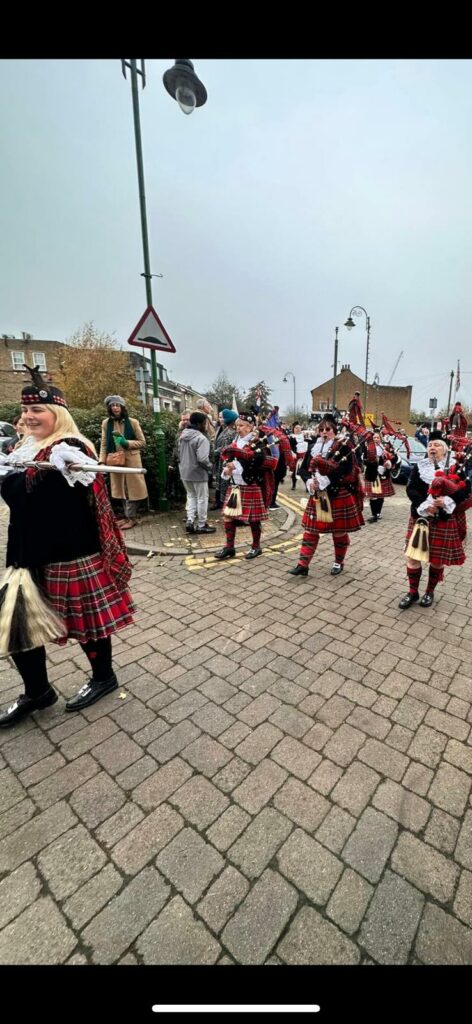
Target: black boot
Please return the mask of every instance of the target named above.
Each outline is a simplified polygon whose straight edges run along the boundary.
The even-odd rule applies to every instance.
[[[58,696],[55,690],[51,686],[44,693],[34,698],[29,697],[22,693],[7,709],[0,713],[0,727],[10,727],[34,711],[42,709],[52,705],[58,700]]]
[[[218,560],[223,560],[235,557],[236,552],[234,548],[230,548],[224,547],[221,551],[215,554],[214,558]]]
[[[398,607],[403,610],[409,608],[411,605],[419,600],[419,592],[408,592],[400,601]]]
[[[434,593],[430,591],[430,592],[426,591],[419,603],[421,607],[430,607],[434,600]]]
[[[379,516],[375,514],[368,518],[367,522],[370,523],[375,523],[378,521],[379,517]]]
[[[108,679],[101,681],[91,679],[71,698],[66,702],[65,709],[67,712],[78,711],[93,704],[102,697],[118,688],[118,682],[114,672]]]
[[[308,567],[300,565],[296,565],[296,566],[287,571],[291,574],[295,576],[308,576]]]

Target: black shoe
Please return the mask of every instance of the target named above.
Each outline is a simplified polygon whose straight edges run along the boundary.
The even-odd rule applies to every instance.
[[[214,558],[218,560],[223,560],[235,557],[236,552],[234,548],[230,548],[224,547],[222,550],[214,555]]]
[[[202,527],[197,526],[194,532],[198,534],[212,534],[216,532],[216,527],[208,526],[210,525],[206,524]]]
[[[69,712],[76,711],[91,705],[97,701],[102,697],[118,688],[118,682],[114,672],[107,680],[101,681],[90,680],[71,698],[65,703],[65,711]]]
[[[378,521],[379,517],[380,516],[374,515],[370,516],[367,521],[369,523],[375,523]]]
[[[398,607],[403,610],[409,608],[411,605],[419,600],[419,596],[418,592],[408,592],[400,601]]]
[[[186,532],[189,533],[195,533],[195,527],[193,523],[188,521],[186,521]]]
[[[343,563],[337,563],[335,562],[332,567],[330,571],[330,574],[334,576],[338,575],[343,571],[344,567]]]
[[[262,554],[262,550],[259,546],[258,548],[251,548],[249,552],[245,555],[245,559],[248,560],[253,559],[258,556]]]
[[[30,698],[22,694],[4,711],[0,713],[0,727],[9,727],[35,711],[52,705],[58,700],[58,696],[55,690],[51,687],[37,698]]]
[[[280,507],[277,503],[273,503],[269,506],[269,510],[275,510],[279,508]]]
[[[434,593],[426,591],[419,603],[421,607],[430,607],[434,600]]]
[[[295,576],[307,576],[309,571],[307,567],[301,565],[298,565],[287,571],[291,574]]]

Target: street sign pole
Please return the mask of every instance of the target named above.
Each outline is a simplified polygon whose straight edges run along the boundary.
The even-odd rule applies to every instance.
[[[142,85],[145,86],[144,67],[138,71],[136,59],[130,59],[131,84],[138,181],[144,265],[144,272],[147,306],[152,306],[152,277],[150,265],[144,176],[139,107],[138,74],[142,75]],[[157,454],[158,507],[160,511],[166,511],[168,507],[168,501],[166,495],[167,468],[165,454],[165,437],[161,422],[156,354],[155,349],[151,348],[151,368],[153,392],[153,405]]]

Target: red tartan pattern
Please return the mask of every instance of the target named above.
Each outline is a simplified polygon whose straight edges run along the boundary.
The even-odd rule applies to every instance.
[[[387,498],[396,494],[390,477],[379,477],[381,481],[382,493],[372,493],[372,483],[366,480],[364,482],[365,494],[368,499],[373,498]]]
[[[310,496],[302,520],[302,525],[306,530],[315,531],[319,533],[343,533],[356,531],[364,525],[364,520],[358,499],[347,491],[341,486],[339,493],[336,497],[330,497],[330,501],[333,519],[332,523],[321,522],[316,519],[316,507],[314,498]]]
[[[233,520],[237,523],[243,523],[248,524],[252,522],[259,522],[268,518],[268,513],[263,498],[261,488],[256,484],[250,484],[248,485],[241,485],[240,489],[241,497],[242,511],[240,515]],[[227,504],[233,488],[229,485],[226,495],[223,508],[223,519],[225,519],[224,514],[224,509]]]
[[[467,526],[465,512],[461,502],[460,510],[458,510],[454,513],[457,523],[460,539],[462,542],[466,539],[467,531]]]
[[[44,566],[40,583],[43,592],[47,600],[65,623],[68,636],[83,642],[105,638],[134,621],[132,615],[134,608],[130,592],[126,588],[118,589],[114,581],[105,568],[102,555],[98,553],[69,562],[57,562]],[[56,642],[60,644],[67,643],[65,638]]]
[[[436,519],[428,517],[429,527],[429,561],[431,565],[439,567],[446,565],[462,565],[466,558],[462,544],[461,531],[461,523],[455,512],[446,519]],[[405,546],[407,546],[415,524],[417,520],[410,516],[405,542]]]

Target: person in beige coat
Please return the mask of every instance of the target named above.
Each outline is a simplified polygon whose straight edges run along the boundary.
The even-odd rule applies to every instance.
[[[108,416],[102,422],[101,442],[99,458],[100,463],[107,463],[107,456],[119,451],[124,451],[125,459],[124,465],[128,468],[142,468],[140,451],[147,444],[138,419],[129,417],[123,397],[116,395],[110,395],[105,400]],[[114,473],[110,475],[111,493],[112,499],[122,499],[125,517],[117,521],[121,529],[130,529],[136,525],[138,502],[149,498],[144,476],[140,474],[132,475]]]

